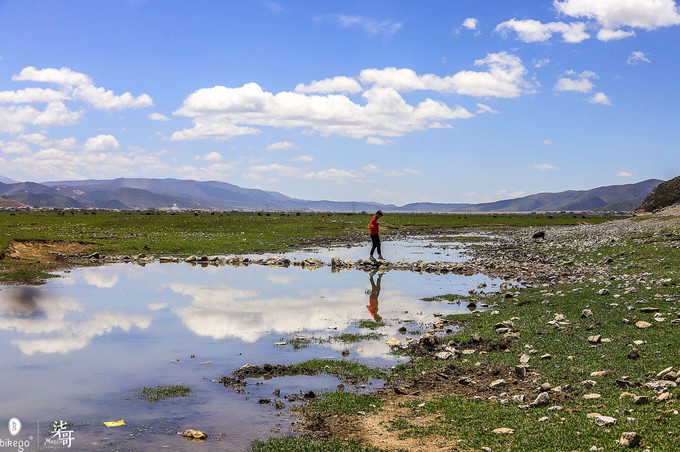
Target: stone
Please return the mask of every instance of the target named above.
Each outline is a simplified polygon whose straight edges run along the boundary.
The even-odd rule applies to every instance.
[[[537,397],[530,405],[532,407],[540,407],[547,406],[549,403],[549,396],[548,392],[541,392]]]
[[[341,353],[342,356],[345,357],[349,356],[350,353],[349,350],[343,350]]]
[[[658,393],[665,392],[670,388],[674,388],[678,386],[675,382],[664,380],[654,380],[647,383],[645,383],[645,387],[649,388]]]
[[[654,400],[658,403],[665,402],[671,399],[672,398],[672,394],[669,392],[665,392],[661,394]]]
[[[524,403],[526,399],[525,395],[521,394],[520,395],[516,395],[512,396],[512,400],[519,403]]]
[[[548,408],[548,411],[562,411],[564,408],[562,406],[556,405]]]
[[[387,345],[392,348],[397,348],[402,346],[402,342],[399,339],[395,338],[391,338],[387,340]]]
[[[508,428],[497,428],[492,431],[492,432],[496,434],[512,434],[516,431],[514,429]]]
[[[588,342],[591,344],[596,344],[600,343],[602,339],[601,335],[594,335],[588,337]]]
[[[581,385],[593,388],[597,383],[596,381],[592,380],[585,380],[580,382]]]
[[[648,342],[641,340],[637,340],[633,341],[633,344],[637,346],[640,346],[645,344]]]
[[[207,439],[207,437],[208,437],[206,433],[202,431],[193,429],[186,429],[182,434],[182,436],[188,439],[193,440],[203,441]]]
[[[660,309],[656,307],[642,307],[640,310],[641,312],[646,313],[655,313],[660,311]]]
[[[644,321],[639,321],[634,324],[638,327],[638,328],[643,329],[651,327],[652,325],[651,323]]]
[[[514,368],[516,375],[520,378],[525,378],[527,374],[527,367],[524,365],[518,365],[520,366],[515,366],[515,370]]]
[[[617,442],[619,445],[627,448],[631,448],[636,447],[640,444],[642,437],[638,433],[634,432],[623,432],[620,438]]]
[[[593,317],[593,313],[592,310],[588,309],[583,309],[581,314],[581,318],[588,318]]]
[[[547,416],[545,416],[540,418],[539,417],[538,422],[545,422],[551,419]]]
[[[583,398],[586,399],[590,400],[591,399],[597,399],[601,397],[601,394],[595,393],[591,393],[583,395]]]
[[[530,360],[530,355],[523,353],[520,357],[519,359],[521,364],[527,364]]]
[[[672,372],[673,372],[673,367],[667,367],[658,373],[656,376],[657,379],[662,379],[668,374]]]
[[[612,426],[617,424],[617,419],[614,418],[610,416],[604,416],[600,415],[595,417],[594,420],[599,426],[608,427],[608,426]]]
[[[598,295],[605,296],[610,294],[610,293],[609,289],[605,288],[598,290]]]
[[[607,373],[607,371],[595,371],[591,373],[590,376],[591,377],[595,378],[605,376]]]
[[[649,403],[649,400],[647,396],[646,395],[642,395],[640,396],[635,396],[633,402],[636,405],[644,405]]]
[[[545,354],[539,357],[541,358],[539,359],[543,360],[547,360],[552,359],[552,355],[548,354]]]
[[[435,354],[434,356],[439,359],[445,360],[449,359],[454,356],[453,354],[447,351],[443,351]]]
[[[498,379],[490,383],[489,386],[492,390],[493,389],[506,385],[506,380],[502,379]]]

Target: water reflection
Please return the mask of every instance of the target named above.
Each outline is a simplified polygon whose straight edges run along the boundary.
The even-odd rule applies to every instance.
[[[50,354],[55,353],[64,354],[85,348],[95,336],[100,336],[117,327],[127,332],[133,326],[144,330],[151,324],[151,317],[130,315],[112,311],[99,312],[79,320],[66,320],[68,313],[78,313],[83,311],[82,305],[70,298],[53,296],[44,290],[33,288],[16,288],[0,292],[0,330],[19,332],[29,335],[38,335],[51,334],[51,337],[32,339],[15,339],[10,342],[26,355],[41,353]]]
[[[374,277],[377,272],[374,270],[369,273],[369,276],[371,287],[369,294],[369,305],[366,307],[376,322],[382,322],[382,317],[378,313],[378,298],[380,293],[381,281],[384,274],[383,272],[378,273],[377,281],[378,282],[374,281]]]

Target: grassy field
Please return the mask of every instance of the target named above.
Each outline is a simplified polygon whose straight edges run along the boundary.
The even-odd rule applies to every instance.
[[[0,212],[0,282],[35,282],[48,276],[47,271],[54,267],[41,262],[6,260],[3,252],[13,240],[77,241],[92,244],[90,251],[118,255],[143,253],[185,255],[198,253],[211,254],[238,254],[264,252],[281,252],[306,246],[333,243],[350,243],[368,239],[366,226],[371,215],[310,213],[296,214],[221,213],[117,212],[82,212]],[[572,224],[580,222],[599,223],[612,218],[597,216],[585,218],[579,215],[460,215],[390,214],[383,219],[384,228],[381,233],[385,237],[398,233],[410,234],[420,231],[438,231],[477,227],[494,228]]]

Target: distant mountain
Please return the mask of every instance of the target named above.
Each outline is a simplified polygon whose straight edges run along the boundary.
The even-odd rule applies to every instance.
[[[639,211],[646,212],[653,212],[660,209],[680,202],[680,175],[655,187],[639,206]]]
[[[633,184],[619,185],[599,187],[594,189],[578,191],[573,190],[555,193],[540,193],[520,198],[479,204],[446,204],[424,203],[408,204],[398,209],[401,211],[416,211],[461,212],[465,211],[478,212],[516,212],[539,211],[581,211],[600,210],[607,211],[624,210],[631,211],[641,204],[645,197],[657,186],[664,181],[653,179]]]
[[[13,184],[18,182],[16,181],[15,181],[5,176],[0,174],[0,183],[9,184]]]
[[[369,202],[342,202],[321,200],[313,201],[292,198],[277,192],[243,188],[235,185],[216,181],[204,182],[189,180],[167,179],[120,178],[112,180],[56,181],[41,184],[30,182],[7,184],[0,183],[0,195],[32,206],[121,209],[169,208],[175,204],[180,208],[191,209],[226,210],[236,209],[257,210],[266,208],[278,210],[355,211],[373,212],[378,209],[395,212],[511,212],[550,211],[631,211],[638,207],[649,193],[663,181],[653,179],[633,184],[608,186],[587,190],[573,190],[555,193],[540,193],[519,198],[479,204],[451,203],[414,203],[399,207],[394,205]]]
[[[0,198],[0,208],[13,208],[24,207],[25,205],[15,200],[9,198],[1,197]]]

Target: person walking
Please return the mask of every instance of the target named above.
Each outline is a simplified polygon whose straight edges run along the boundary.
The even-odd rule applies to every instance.
[[[383,215],[381,211],[382,210],[378,210],[369,223],[368,226],[372,243],[372,246],[370,252],[370,260],[373,262],[377,262],[374,256],[374,253],[377,249],[379,261],[384,259],[381,253],[381,246],[379,234],[379,220]]]

